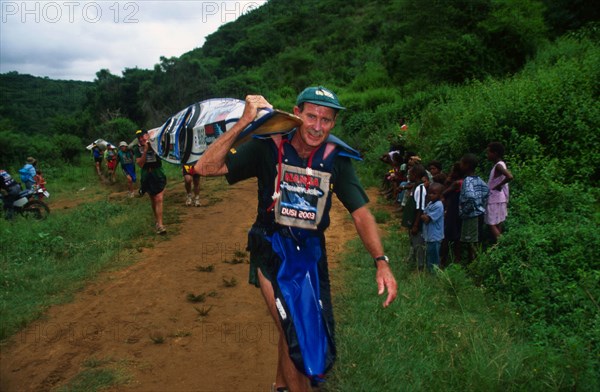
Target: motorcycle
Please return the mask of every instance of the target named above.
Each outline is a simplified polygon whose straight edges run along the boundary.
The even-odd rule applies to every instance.
[[[49,198],[50,197],[50,193],[45,189],[36,185],[35,184],[32,188],[33,193],[31,197],[36,200],[41,200],[45,198]]]
[[[13,213],[17,213],[25,217],[40,220],[46,219],[50,212],[50,210],[47,204],[40,200],[36,200],[34,197],[37,193],[45,191],[38,189],[37,191],[31,190],[27,190],[21,191],[11,207]],[[0,200],[4,203],[5,196],[0,194]],[[5,214],[9,213],[3,208]]]

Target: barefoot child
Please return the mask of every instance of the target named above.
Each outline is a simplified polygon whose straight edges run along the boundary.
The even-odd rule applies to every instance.
[[[487,159],[494,163],[489,176],[488,185],[490,192],[485,215],[485,222],[489,227],[496,243],[502,232],[502,223],[506,220],[507,212],[507,207],[509,196],[509,189],[508,182],[513,181],[513,176],[507,168],[505,163],[502,159],[504,154],[504,146],[498,142],[493,142],[488,145],[487,154]]]
[[[489,194],[489,189],[486,183],[478,176],[475,173],[478,161],[474,154],[465,154],[461,160],[461,170],[465,176],[462,185],[459,198],[459,214],[461,221],[461,242],[467,245],[468,249],[468,264],[474,260],[476,247],[482,242],[482,237],[483,217],[485,213]]]
[[[408,194],[407,201],[402,214],[402,226],[407,228],[409,236],[410,247],[408,259],[409,264],[416,266],[419,271],[424,268],[425,260],[425,245],[422,233],[422,225],[421,216],[425,207],[427,191],[421,181],[422,178],[425,174],[425,169],[421,164],[416,164],[408,171],[408,179],[415,184],[414,188],[410,189]]]
[[[440,251],[441,243],[444,237],[444,207],[441,200],[443,185],[435,182],[429,186],[428,191],[429,202],[420,218],[423,222],[423,237],[426,243],[426,262],[428,271],[433,272],[434,266],[440,269]]]

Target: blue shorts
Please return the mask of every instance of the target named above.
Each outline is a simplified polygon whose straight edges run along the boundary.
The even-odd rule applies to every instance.
[[[132,182],[136,183],[136,177],[135,168],[134,164],[124,164],[123,166],[122,164],[122,169],[125,176],[130,176],[132,180]]]

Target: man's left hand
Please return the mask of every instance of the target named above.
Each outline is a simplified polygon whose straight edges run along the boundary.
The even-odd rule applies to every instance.
[[[395,299],[397,295],[397,283],[391,270],[389,266],[386,262],[379,262],[377,267],[376,280],[378,287],[378,295],[383,295],[386,289],[388,294],[386,299],[383,303],[383,307],[388,307]]]

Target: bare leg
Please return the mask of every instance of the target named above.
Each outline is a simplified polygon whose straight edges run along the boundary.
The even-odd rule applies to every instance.
[[[127,175],[128,186],[129,192],[133,194],[134,189],[133,186],[133,181],[131,176],[129,175]]]
[[[491,232],[495,241],[496,242],[497,242],[502,233],[502,231],[500,225],[489,225],[490,232]]]
[[[186,174],[185,176],[184,174],[184,185],[185,187],[186,195],[191,193],[192,189],[192,176]]]
[[[453,246],[454,262],[458,264],[460,264],[462,256],[462,253],[461,242],[457,240],[453,242]]]
[[[444,239],[441,244],[440,254],[441,264],[441,268],[445,268],[449,263],[448,259],[449,251],[450,248],[447,239]]]
[[[193,183],[194,193],[195,195],[193,205],[198,208],[201,204],[200,203],[200,194],[199,196],[200,190],[200,184],[199,186],[200,180],[200,176],[196,175],[193,178]]]
[[[186,198],[185,205],[188,206],[192,206],[193,202],[192,195],[192,176],[185,173],[184,178],[184,183],[186,194]]]
[[[152,207],[155,219],[158,227],[163,226],[163,199],[164,191],[158,194],[153,196],[151,194],[150,197],[152,203]]]
[[[276,381],[276,386],[287,386],[293,392],[307,392],[311,390],[308,378],[301,372],[297,370],[289,355],[287,343],[285,340],[284,335],[279,319],[275,303],[274,291],[271,282],[265,278],[260,269],[258,273],[261,291],[270,312],[274,320],[279,332],[278,355],[278,361]]]
[[[198,176],[194,176],[193,179],[193,188],[195,196],[199,196],[200,190],[200,177]]]

